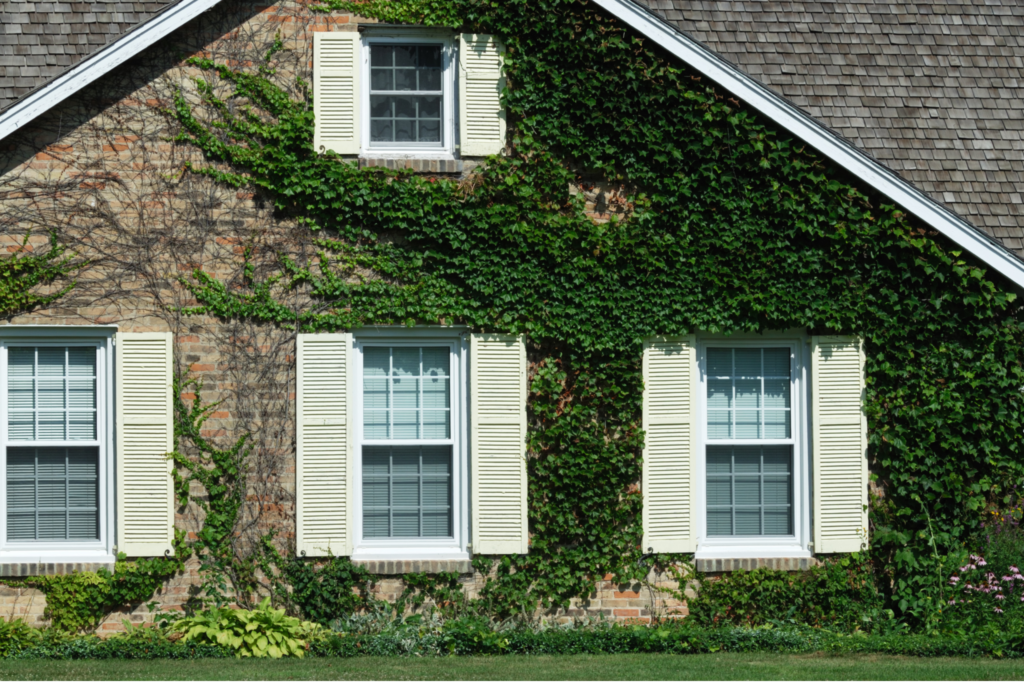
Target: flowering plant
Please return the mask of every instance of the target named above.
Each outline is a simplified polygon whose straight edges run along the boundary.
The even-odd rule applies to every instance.
[[[977,554],[971,554],[966,562],[948,580],[950,598],[948,602],[947,613],[956,613],[976,625],[1015,616],[1024,616],[1024,576],[1016,565],[1011,565],[1005,570],[992,570],[984,557]]]

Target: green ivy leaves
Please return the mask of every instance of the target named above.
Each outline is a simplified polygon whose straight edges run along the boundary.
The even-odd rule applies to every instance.
[[[532,600],[555,605],[589,593],[596,578],[638,578],[641,449],[639,357],[642,339],[650,335],[802,328],[815,333],[855,333],[866,338],[871,461],[885,497],[874,507],[874,553],[886,569],[885,590],[905,594],[922,586],[905,578],[933,554],[933,540],[922,536],[930,514],[937,545],[952,551],[979,527],[981,509],[1024,479],[1020,434],[1024,428],[1024,330],[1017,298],[998,277],[754,112],[663,54],[601,10],[576,0],[377,0],[326,5],[390,21],[421,21],[497,34],[507,46],[509,149],[462,182],[357,167],[312,150],[313,119],[309,102],[289,100],[268,72],[242,73],[206,62],[194,62],[254,105],[231,110],[200,82],[197,92],[220,114],[214,126],[197,120],[183,95],[174,104],[184,141],[234,169],[193,168],[226,183],[259,187],[281,212],[325,236],[318,262],[304,267],[282,258],[279,273],[239,292],[198,271],[186,282],[205,313],[295,325],[306,331],[346,329],[368,324],[462,322],[476,329],[529,334],[536,369],[530,393],[530,555],[502,558],[483,595],[498,613],[513,613]],[[594,180],[622,188],[623,218],[595,221],[570,186]],[[309,285],[317,310],[295,314],[274,299],[274,287]]]

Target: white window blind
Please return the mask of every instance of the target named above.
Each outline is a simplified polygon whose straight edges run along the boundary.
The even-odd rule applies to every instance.
[[[363,349],[362,530],[363,538],[436,538],[453,536],[453,448],[451,410],[451,348],[447,346],[383,346],[365,345]]]
[[[791,414],[793,374],[791,348],[721,347],[707,347],[706,446],[706,528],[708,537],[749,536],[788,536],[794,534],[793,475],[794,440]]]
[[[7,438],[6,453],[7,541],[95,540],[99,538],[99,445],[97,441],[97,350],[95,346],[10,346],[7,350]]]

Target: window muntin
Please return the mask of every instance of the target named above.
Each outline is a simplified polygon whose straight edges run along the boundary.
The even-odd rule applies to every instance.
[[[456,447],[452,415],[453,354],[451,345],[367,344],[362,346],[362,374],[361,515],[362,538],[370,540],[405,538],[436,539],[454,539],[456,519],[454,506]]]
[[[442,147],[445,111],[444,94],[444,61],[443,46],[439,44],[370,44],[370,145],[382,147]]]
[[[789,536],[795,535],[794,478],[796,445],[792,415],[792,400],[794,391],[793,352],[791,347],[708,346],[705,353],[705,517],[705,533],[708,538]]]
[[[5,349],[6,411],[4,465],[6,504],[5,542],[28,543],[95,542],[101,539],[101,449],[98,414],[98,347],[94,345],[28,344],[9,343]]]

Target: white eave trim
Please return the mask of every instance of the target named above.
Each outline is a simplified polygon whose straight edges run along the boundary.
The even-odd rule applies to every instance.
[[[915,187],[807,114],[706,47],[629,0],[592,0],[596,4],[652,40],[695,70],[705,75],[797,137],[807,142],[821,153],[969,252],[1008,279],[1019,288],[1024,289],[1024,262],[958,216],[939,204]]]
[[[217,4],[220,0],[182,0],[176,4],[168,7],[144,23],[134,28],[39,89],[31,92],[0,113],[0,141],[99,78]]]

